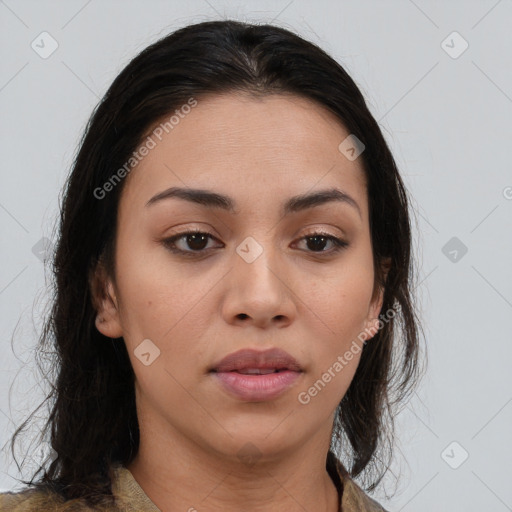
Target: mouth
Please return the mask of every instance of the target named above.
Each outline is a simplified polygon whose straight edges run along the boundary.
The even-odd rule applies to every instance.
[[[275,348],[262,351],[247,349],[243,349],[228,355],[211,367],[210,371],[220,373],[232,371],[247,374],[265,374],[288,370],[291,371],[301,372],[303,370],[296,359],[283,350]]]
[[[296,382],[303,372],[302,366],[289,354],[279,349],[271,349],[262,352],[248,349],[244,349],[229,355],[214,365],[209,372],[229,395],[243,401],[260,402],[271,400],[280,396]]]
[[[282,371],[286,371],[288,369],[286,368],[274,369],[270,368],[266,369],[260,368],[246,368],[244,369],[236,370],[232,370],[230,371],[246,375],[266,375],[274,373],[278,373]]]

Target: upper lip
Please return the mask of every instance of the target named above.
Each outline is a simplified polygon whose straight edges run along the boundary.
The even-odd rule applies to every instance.
[[[282,349],[273,348],[264,351],[260,351],[251,349],[243,349],[230,354],[213,365],[210,371],[217,372],[226,372],[247,369],[267,369],[303,371],[296,359]]]

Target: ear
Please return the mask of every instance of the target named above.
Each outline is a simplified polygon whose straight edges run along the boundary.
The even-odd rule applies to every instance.
[[[385,285],[391,264],[391,258],[388,257],[383,260],[381,264],[381,278],[380,282],[376,282],[371,300],[367,318],[365,324],[365,341],[367,341],[375,336],[379,329],[379,317],[382,308],[385,289]]]
[[[117,338],[122,337],[123,332],[120,320],[118,301],[116,296],[114,284],[108,274],[103,263],[99,262],[96,267],[92,272],[89,281],[93,305],[96,313],[95,325],[99,332],[110,338]]]

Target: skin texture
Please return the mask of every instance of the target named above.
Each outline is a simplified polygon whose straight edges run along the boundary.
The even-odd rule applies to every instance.
[[[123,337],[136,375],[136,398],[141,437],[138,455],[128,468],[151,499],[161,510],[256,511],[337,511],[338,494],[325,468],[335,410],[350,384],[361,356],[357,353],[306,406],[298,401],[298,394],[312,386],[345,353],[364,329],[374,327],[382,305],[382,291],[373,297],[374,275],[365,178],[360,158],[350,162],[337,148],[349,134],[334,115],[310,100],[290,95],[269,95],[259,99],[239,93],[200,98],[196,107],[142,160],[127,178],[119,206],[115,259],[115,280],[97,271],[108,293],[100,302],[96,326],[106,337]],[[298,360],[304,370],[295,385],[278,398],[263,402],[247,402],[235,398],[222,389],[207,369],[223,357],[242,348],[266,349],[274,347],[282,348]],[[148,199],[172,186],[200,188],[228,195],[236,201],[236,214],[174,198],[145,207]],[[343,202],[331,202],[282,217],[281,206],[289,197],[335,186],[355,199],[361,211]],[[189,228],[212,234],[202,255],[189,258],[172,253],[162,241]],[[254,262],[248,264],[235,250],[249,236],[255,239],[264,251]],[[319,247],[303,238],[320,230],[350,243],[336,253],[330,241]],[[150,339],[161,353],[149,366],[143,365],[134,352],[143,339]],[[237,455],[248,442],[257,453],[250,464]],[[175,242],[183,250],[194,250],[185,237]]]

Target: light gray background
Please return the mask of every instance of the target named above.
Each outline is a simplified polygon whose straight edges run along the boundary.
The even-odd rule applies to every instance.
[[[510,331],[512,307],[512,174],[511,170],[512,66],[512,1],[332,1],[281,0],[277,1],[28,1],[0,0],[2,64],[0,77],[1,141],[0,235],[1,239],[0,292],[2,354],[0,384],[0,442],[6,442],[13,429],[42,398],[42,389],[33,371],[33,349],[47,298],[41,251],[37,257],[32,250],[44,236],[50,239],[57,214],[58,196],[88,116],[115,76],[135,54],[159,37],[188,23],[225,18],[272,22],[301,33],[337,58],[360,86],[393,151],[413,199],[419,220],[415,238],[421,283],[416,292],[421,303],[429,355],[429,369],[420,389],[398,418],[398,446],[393,471],[401,477],[394,496],[389,502],[383,495],[396,489],[392,479],[387,479],[374,496],[392,511],[512,511],[511,375],[512,341]],[[7,446],[1,452],[0,490],[14,489],[18,473]],[[30,46],[46,30],[58,42],[58,50],[43,60]],[[470,47],[455,59],[464,42],[452,32],[457,31]],[[442,248],[455,236],[458,246]],[[469,249],[464,256],[460,250],[460,241]]]

